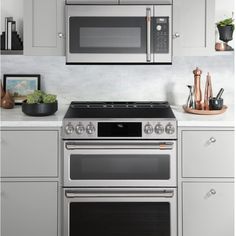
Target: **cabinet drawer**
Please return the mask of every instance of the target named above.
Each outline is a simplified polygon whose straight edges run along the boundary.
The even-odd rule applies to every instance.
[[[228,178],[233,177],[234,173],[234,131],[211,131],[207,130],[205,131],[182,131],[182,168],[182,173],[183,177],[222,177]]]
[[[3,236],[58,236],[58,229],[57,225],[58,219],[58,186],[57,182],[1,182],[1,189],[1,234]]]
[[[234,203],[234,183],[183,183],[183,223],[182,221],[183,229],[183,236],[234,236],[234,211],[233,207]]]
[[[1,177],[57,177],[58,173],[58,131],[40,131],[1,131],[2,138],[1,163]]]

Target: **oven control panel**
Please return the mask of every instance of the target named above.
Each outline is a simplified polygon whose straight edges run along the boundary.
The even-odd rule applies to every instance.
[[[161,120],[141,121],[143,122],[135,121],[118,121],[120,122],[112,121],[91,121],[65,120],[63,126],[63,139],[107,139],[105,138],[113,139],[177,139],[176,129],[177,125],[175,120]]]

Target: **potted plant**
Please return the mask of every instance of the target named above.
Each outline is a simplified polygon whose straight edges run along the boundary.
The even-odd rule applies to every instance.
[[[30,116],[45,116],[54,114],[57,111],[58,107],[57,99],[56,95],[51,94],[47,94],[39,90],[37,90],[33,93],[28,95],[26,100],[22,103],[22,111],[26,114]]]
[[[231,18],[227,18],[221,21],[217,22],[217,27],[219,32],[220,40],[223,40],[221,41],[225,42],[225,50],[232,50],[232,48],[227,43],[233,39],[234,25],[234,20],[232,16]]]

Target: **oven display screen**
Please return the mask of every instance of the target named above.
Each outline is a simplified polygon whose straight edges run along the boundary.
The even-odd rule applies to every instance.
[[[102,122],[98,123],[98,137],[142,137],[142,123],[140,122]]]

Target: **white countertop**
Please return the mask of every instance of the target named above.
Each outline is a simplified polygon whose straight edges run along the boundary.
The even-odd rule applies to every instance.
[[[174,113],[178,123],[178,127],[192,127],[196,126],[207,127],[234,127],[234,106],[228,106],[228,107],[225,113],[216,115],[197,115],[184,112],[182,106],[172,106],[172,109]]]
[[[59,105],[59,109],[54,115],[42,117],[33,117],[25,115],[21,110],[21,106],[16,106],[12,109],[1,109],[1,122],[0,127],[61,127],[63,118],[66,111],[67,111],[68,105]],[[218,115],[199,115],[189,114],[184,112],[181,106],[172,106],[172,109],[175,115],[178,122],[178,127],[192,127],[196,126],[207,127],[234,127],[234,106],[229,106],[226,112],[222,114]]]
[[[61,127],[62,125],[62,121],[66,111],[68,109],[68,105],[59,105],[58,107],[58,111],[53,115],[41,117],[36,117],[28,116],[23,113],[21,109],[21,106],[16,106],[12,109],[5,109],[1,108],[1,120],[0,127]]]

